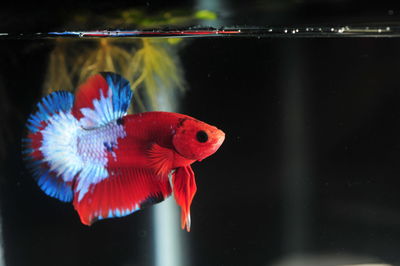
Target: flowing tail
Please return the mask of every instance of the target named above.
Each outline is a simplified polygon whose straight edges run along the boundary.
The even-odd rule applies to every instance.
[[[72,186],[73,179],[76,174],[76,169],[66,168],[62,162],[71,153],[70,149],[71,145],[65,145],[74,141],[73,136],[77,134],[68,135],[78,128],[78,122],[71,113],[74,101],[74,97],[71,93],[63,91],[58,91],[50,94],[42,99],[37,105],[37,111],[28,117],[27,124],[28,134],[26,138],[22,140],[23,148],[23,152],[28,163],[28,167],[32,170],[33,175],[40,188],[48,195],[65,202],[71,201],[73,197],[73,191]]]

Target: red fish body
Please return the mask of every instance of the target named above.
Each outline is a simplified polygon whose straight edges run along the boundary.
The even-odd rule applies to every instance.
[[[79,88],[75,97],[69,92],[55,92],[44,98],[38,105],[38,111],[30,116],[27,125],[29,133],[25,141],[25,152],[33,170],[34,176],[42,190],[48,195],[67,202],[72,201],[83,223],[88,225],[101,219],[125,216],[146,206],[162,201],[173,193],[177,203],[182,209],[182,228],[190,229],[190,205],[197,189],[191,164],[196,161],[200,161],[214,153],[224,141],[224,134],[221,130],[186,115],[166,112],[149,112],[132,115],[125,115],[132,96],[129,83],[118,75],[111,73],[103,73],[92,77]]]

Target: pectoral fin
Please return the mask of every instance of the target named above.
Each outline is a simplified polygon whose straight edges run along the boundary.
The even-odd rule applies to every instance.
[[[181,221],[182,229],[186,228],[189,233],[191,224],[190,217],[190,208],[192,201],[197,189],[194,176],[194,173],[190,165],[185,167],[181,167],[176,170],[174,174],[172,179],[174,196],[177,203],[181,208]]]
[[[161,176],[167,175],[171,172],[172,164],[172,163],[174,159],[174,152],[170,149],[162,147],[161,146],[157,144],[153,144],[149,150],[148,155],[150,159],[151,164],[150,166],[154,168],[157,174]]]

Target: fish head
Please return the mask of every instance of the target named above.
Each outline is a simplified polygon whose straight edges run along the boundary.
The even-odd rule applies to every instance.
[[[200,161],[216,152],[222,144],[225,138],[225,133],[221,130],[216,127],[195,119],[186,118],[181,120],[179,124],[173,137],[173,143],[174,147],[179,154],[188,159]]]

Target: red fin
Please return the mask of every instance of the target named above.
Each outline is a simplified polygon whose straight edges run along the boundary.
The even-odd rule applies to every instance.
[[[104,77],[100,74],[96,74],[90,78],[77,89],[75,96],[75,100],[74,105],[72,111],[73,114],[78,120],[84,116],[79,109],[86,108],[93,108],[93,99],[100,99],[100,90],[106,98],[108,91],[108,86],[107,82]]]
[[[31,153],[29,154],[32,158],[34,160],[41,160],[43,159],[43,155],[40,149],[42,145],[42,142],[43,136],[40,130],[35,133],[29,133],[27,137],[30,141],[25,141],[27,142],[26,146],[31,150]]]
[[[192,201],[197,189],[194,176],[194,173],[190,165],[185,167],[178,168],[174,174],[173,179],[173,190],[175,199],[177,203],[181,208],[181,221],[182,229],[186,228],[189,233],[190,229],[190,208]]]
[[[98,220],[117,217],[122,217],[130,214],[149,205],[152,205],[162,201],[171,194],[171,189],[168,178],[157,176],[152,170],[135,168],[107,168],[110,176],[89,188],[89,190],[79,202],[76,191],[73,204],[79,215],[83,224],[89,225]]]
[[[166,176],[170,173],[172,168],[172,164],[174,160],[174,152],[170,149],[162,147],[161,146],[157,144],[153,144],[149,150],[148,153],[151,162],[151,166],[155,169],[157,174],[162,176]]]

